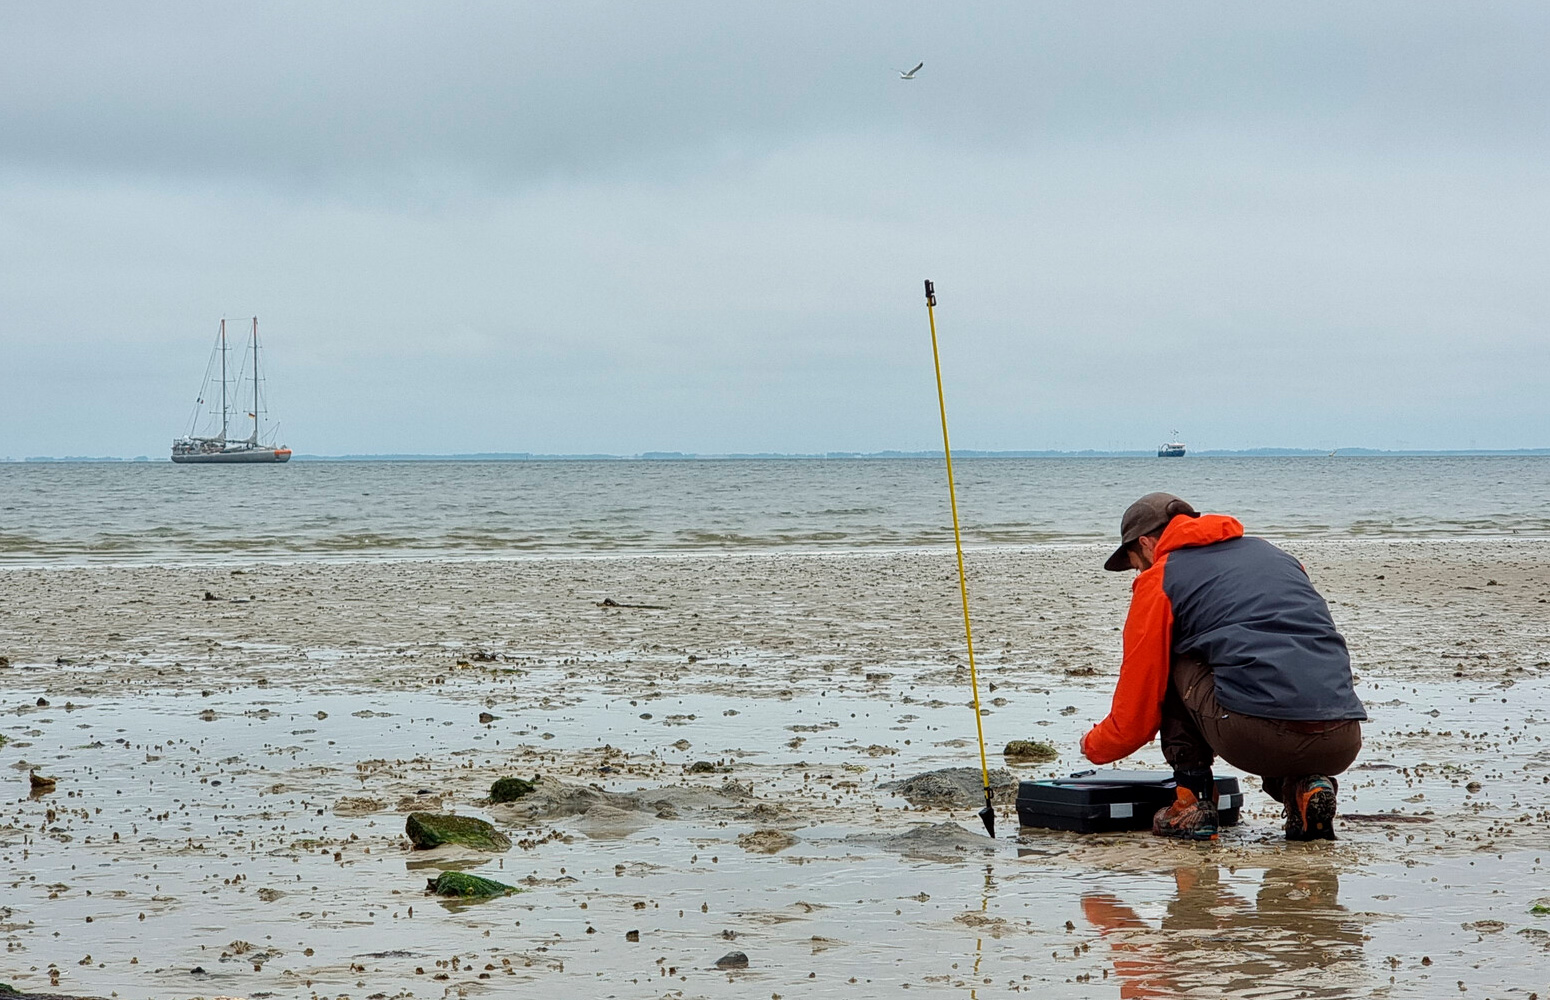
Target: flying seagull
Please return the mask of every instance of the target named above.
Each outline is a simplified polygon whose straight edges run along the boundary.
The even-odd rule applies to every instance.
[[[899,71],[899,78],[905,80],[912,80],[916,78],[916,74],[924,67],[923,60],[913,68],[907,71]]]

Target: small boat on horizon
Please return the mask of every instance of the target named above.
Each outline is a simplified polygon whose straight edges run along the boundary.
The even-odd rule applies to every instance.
[[[1186,453],[1185,444],[1178,440],[1179,432],[1175,428],[1171,433],[1174,440],[1160,445],[1157,452],[1157,457],[1184,457]]]
[[[258,325],[257,317],[253,317],[249,344],[251,351],[252,410],[245,413],[253,421],[251,434],[243,438],[231,439],[230,434],[238,392],[245,380],[244,371],[249,353],[247,346],[242,351],[244,363],[233,378],[229,377],[228,348],[226,319],[221,320],[218,335],[190,424],[189,433],[173,441],[171,461],[180,464],[209,464],[284,463],[290,459],[292,452],[288,447],[272,443],[278,426],[270,429],[270,443],[262,443],[261,438],[264,411],[260,392]],[[215,406],[215,397],[209,390],[218,370],[219,384],[219,410]],[[195,434],[203,414],[207,419],[203,434]],[[210,399],[208,412],[202,410]]]

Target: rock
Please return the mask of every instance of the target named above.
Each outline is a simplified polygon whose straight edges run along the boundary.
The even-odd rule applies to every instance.
[[[489,792],[489,800],[493,803],[501,803],[514,801],[533,792],[536,786],[532,782],[516,777],[504,777],[496,780],[491,786]]]
[[[790,811],[784,806],[778,803],[770,802],[758,802],[749,808],[740,812],[736,815],[737,819],[767,824],[778,821],[790,819]]]
[[[691,764],[686,768],[687,772],[692,774],[703,773],[711,773],[715,772],[716,768],[714,764],[708,761],[700,760]]]
[[[1053,745],[1046,741],[1015,740],[1008,743],[1002,753],[1007,759],[1019,762],[1038,763],[1053,761],[1059,757],[1059,753]]]
[[[739,835],[737,841],[740,847],[751,853],[773,854],[797,844],[797,839],[787,832],[775,829],[761,829]]]
[[[478,720],[481,724],[490,724],[497,720],[499,717],[487,711],[479,713]]]
[[[405,832],[416,849],[428,849],[447,844],[458,844],[479,850],[504,851],[510,848],[511,842],[507,836],[494,828],[489,822],[473,817],[437,813],[415,812],[407,816]]]
[[[286,894],[282,891],[274,888],[265,887],[257,890],[257,895],[260,900],[264,902],[274,902],[281,898]]]
[[[428,880],[427,891],[445,897],[472,898],[488,897],[515,893],[523,890],[490,879],[455,871],[447,871],[440,874],[437,878]]]
[[[903,833],[882,838],[849,838],[855,841],[872,840],[885,850],[915,857],[961,859],[967,854],[993,851],[997,850],[997,842],[977,833],[973,833],[956,823],[944,822],[936,825],[919,825]]]
[[[503,823],[522,823],[537,819],[553,819],[584,814],[596,805],[605,804],[624,809],[640,808],[634,796],[622,793],[614,793],[589,786],[567,784],[545,776],[533,778],[531,792],[512,802],[499,804],[498,818]]]
[[[625,938],[627,942],[639,942],[640,938],[640,934],[639,930],[631,930],[626,933]]]
[[[383,801],[368,797],[342,797],[335,804],[334,809],[335,815],[346,816],[364,815],[380,811],[387,806]]]
[[[745,953],[738,951],[732,951],[723,956],[715,962],[715,967],[722,969],[745,969],[749,967],[749,960]]]
[[[203,600],[208,602],[221,600],[213,592],[206,590],[203,596]]]
[[[395,807],[396,811],[405,813],[435,809],[440,809],[443,803],[442,797],[438,795],[427,797],[412,795],[405,795],[400,797]]]
[[[36,770],[29,771],[29,783],[32,790],[39,792],[51,791],[56,787],[57,779],[38,774]]]
[[[1076,706],[1070,706],[1068,705],[1061,710],[1060,714],[1063,716],[1068,716],[1077,714],[1078,710]]]
[[[38,697],[35,703],[36,707],[49,707],[50,703],[45,697]]]
[[[902,780],[879,785],[883,789],[897,792],[913,805],[920,806],[955,808],[977,807],[984,804],[983,777],[979,768],[944,768]],[[1014,775],[1006,769],[996,769],[989,773],[994,802],[1005,805],[1014,805],[1018,782]]]
[[[592,785],[576,785],[558,781],[547,775],[533,778],[534,791],[516,801],[490,805],[490,815],[502,826],[530,826],[536,822],[588,815],[594,808],[611,807],[597,815],[597,829],[579,828],[589,836],[619,835],[625,831],[618,812],[636,812],[640,817],[633,821],[637,826],[653,817],[666,819],[697,814],[730,813],[747,809],[750,786],[727,780],[719,788],[686,782],[657,788],[642,788],[628,793],[611,791]]]

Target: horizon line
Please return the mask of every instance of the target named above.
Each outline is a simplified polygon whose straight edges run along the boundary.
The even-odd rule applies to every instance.
[[[294,454],[295,461],[369,462],[374,461],[671,461],[942,459],[942,449],[911,451],[893,449],[867,452],[843,451],[815,452],[745,452],[705,453],[670,451],[649,451],[632,454],[503,452],[443,453],[351,453],[336,455]],[[1505,449],[1379,449],[1355,446],[1332,449],[1261,447],[1242,449],[1200,449],[1182,457],[1344,457],[1550,456],[1550,447]],[[1155,450],[1047,449],[1023,449],[1005,450],[959,449],[957,456],[967,458],[1150,458],[1157,457]],[[137,463],[170,462],[170,459],[142,455],[131,458],[108,456],[32,456],[19,459],[0,457],[0,464],[53,463]]]

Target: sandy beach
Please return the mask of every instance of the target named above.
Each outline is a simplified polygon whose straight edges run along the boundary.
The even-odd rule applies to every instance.
[[[1113,997],[1121,988],[1255,996],[1526,996],[1550,986],[1548,895],[1550,749],[1541,740],[1550,700],[1550,542],[1495,540],[1293,542],[1348,638],[1370,718],[1363,755],[1342,782],[1340,841],[1286,845],[1275,806],[1247,780],[1245,820],[1209,849],[1130,834],[1086,837],[1023,829],[1003,808],[996,842],[984,837],[971,808],[915,807],[882,784],[939,767],[978,765],[951,553],[929,551],[7,570],[0,573],[1,778],[8,789],[0,834],[9,879],[0,906],[6,982],[21,991],[153,997],[419,997],[509,995],[514,982],[558,996],[894,995],[901,989]],[[1100,572],[1101,546],[983,549],[968,554],[991,766],[1009,739],[1051,740],[1059,760],[1012,770],[1026,778],[1080,769],[1076,737],[1104,713],[1116,669],[1129,578]],[[515,842],[508,852],[410,851],[405,814],[436,809],[489,818]],[[424,891],[439,870],[473,870],[525,891],[477,903],[444,902]],[[539,776],[544,794],[506,806],[483,802],[495,778]],[[1155,744],[1127,764],[1162,766]],[[733,950],[747,954],[747,968],[716,967]],[[58,784],[28,795],[33,769]]]

